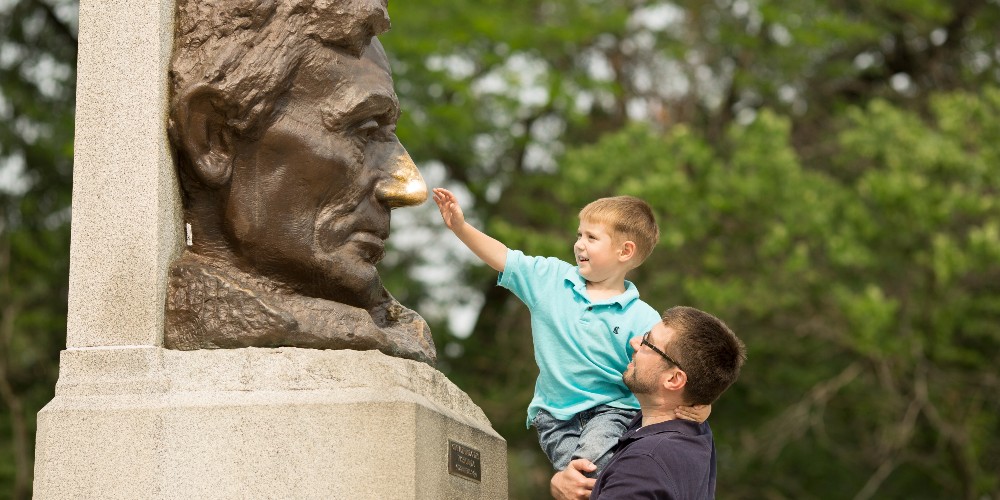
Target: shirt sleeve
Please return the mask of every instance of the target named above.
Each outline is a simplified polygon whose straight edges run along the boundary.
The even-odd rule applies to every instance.
[[[600,486],[597,496],[593,496],[591,500],[641,500],[674,499],[678,498],[669,486],[673,481],[668,471],[656,460],[647,454],[634,454],[620,457],[614,460],[599,478]]]
[[[548,288],[557,285],[572,266],[565,262],[553,257],[544,257],[526,256],[521,251],[508,249],[504,271],[498,275],[497,284],[509,290],[530,308],[552,291]]]

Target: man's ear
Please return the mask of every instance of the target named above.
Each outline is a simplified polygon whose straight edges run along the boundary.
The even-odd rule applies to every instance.
[[[619,259],[621,262],[625,262],[636,256],[636,244],[630,240],[626,240],[621,246],[619,250]]]
[[[675,369],[669,369],[661,375],[661,383],[664,388],[669,391],[681,391],[686,385],[687,377],[686,372],[674,366]]]
[[[225,114],[218,104],[221,100],[219,91],[205,85],[197,85],[175,100],[174,124],[177,129],[175,138],[190,160],[192,172],[201,182],[210,187],[216,188],[228,183],[232,170],[234,133],[226,123]]]

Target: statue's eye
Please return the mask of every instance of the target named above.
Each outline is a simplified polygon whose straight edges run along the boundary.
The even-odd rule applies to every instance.
[[[371,119],[362,123],[357,127],[357,131],[358,135],[366,137],[370,137],[379,130],[380,126],[376,120]]]
[[[362,122],[355,129],[356,136],[360,138],[366,142],[371,141],[381,141],[379,142],[391,141],[395,128],[395,124],[381,124],[375,119],[370,119]]]
[[[377,121],[373,120],[368,120],[363,122],[356,128],[358,136],[366,141],[373,138],[372,136],[378,132],[379,126]]]

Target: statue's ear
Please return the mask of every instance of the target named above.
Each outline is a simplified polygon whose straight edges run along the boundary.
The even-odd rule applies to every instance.
[[[232,168],[234,135],[232,130],[226,123],[225,113],[218,104],[222,101],[218,91],[205,85],[199,85],[189,89],[175,100],[175,114],[176,139],[191,161],[191,173],[209,187],[216,188],[226,184],[229,180]]]

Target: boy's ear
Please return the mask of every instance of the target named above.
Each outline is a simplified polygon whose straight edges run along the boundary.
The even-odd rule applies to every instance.
[[[636,245],[632,240],[628,240],[621,244],[619,251],[619,261],[624,262],[628,261],[636,255]]]
[[[226,123],[225,113],[217,106],[221,99],[218,91],[205,85],[199,85],[190,89],[175,101],[175,125],[180,145],[190,160],[192,173],[207,186],[217,188],[228,183],[232,171],[234,132]]]

